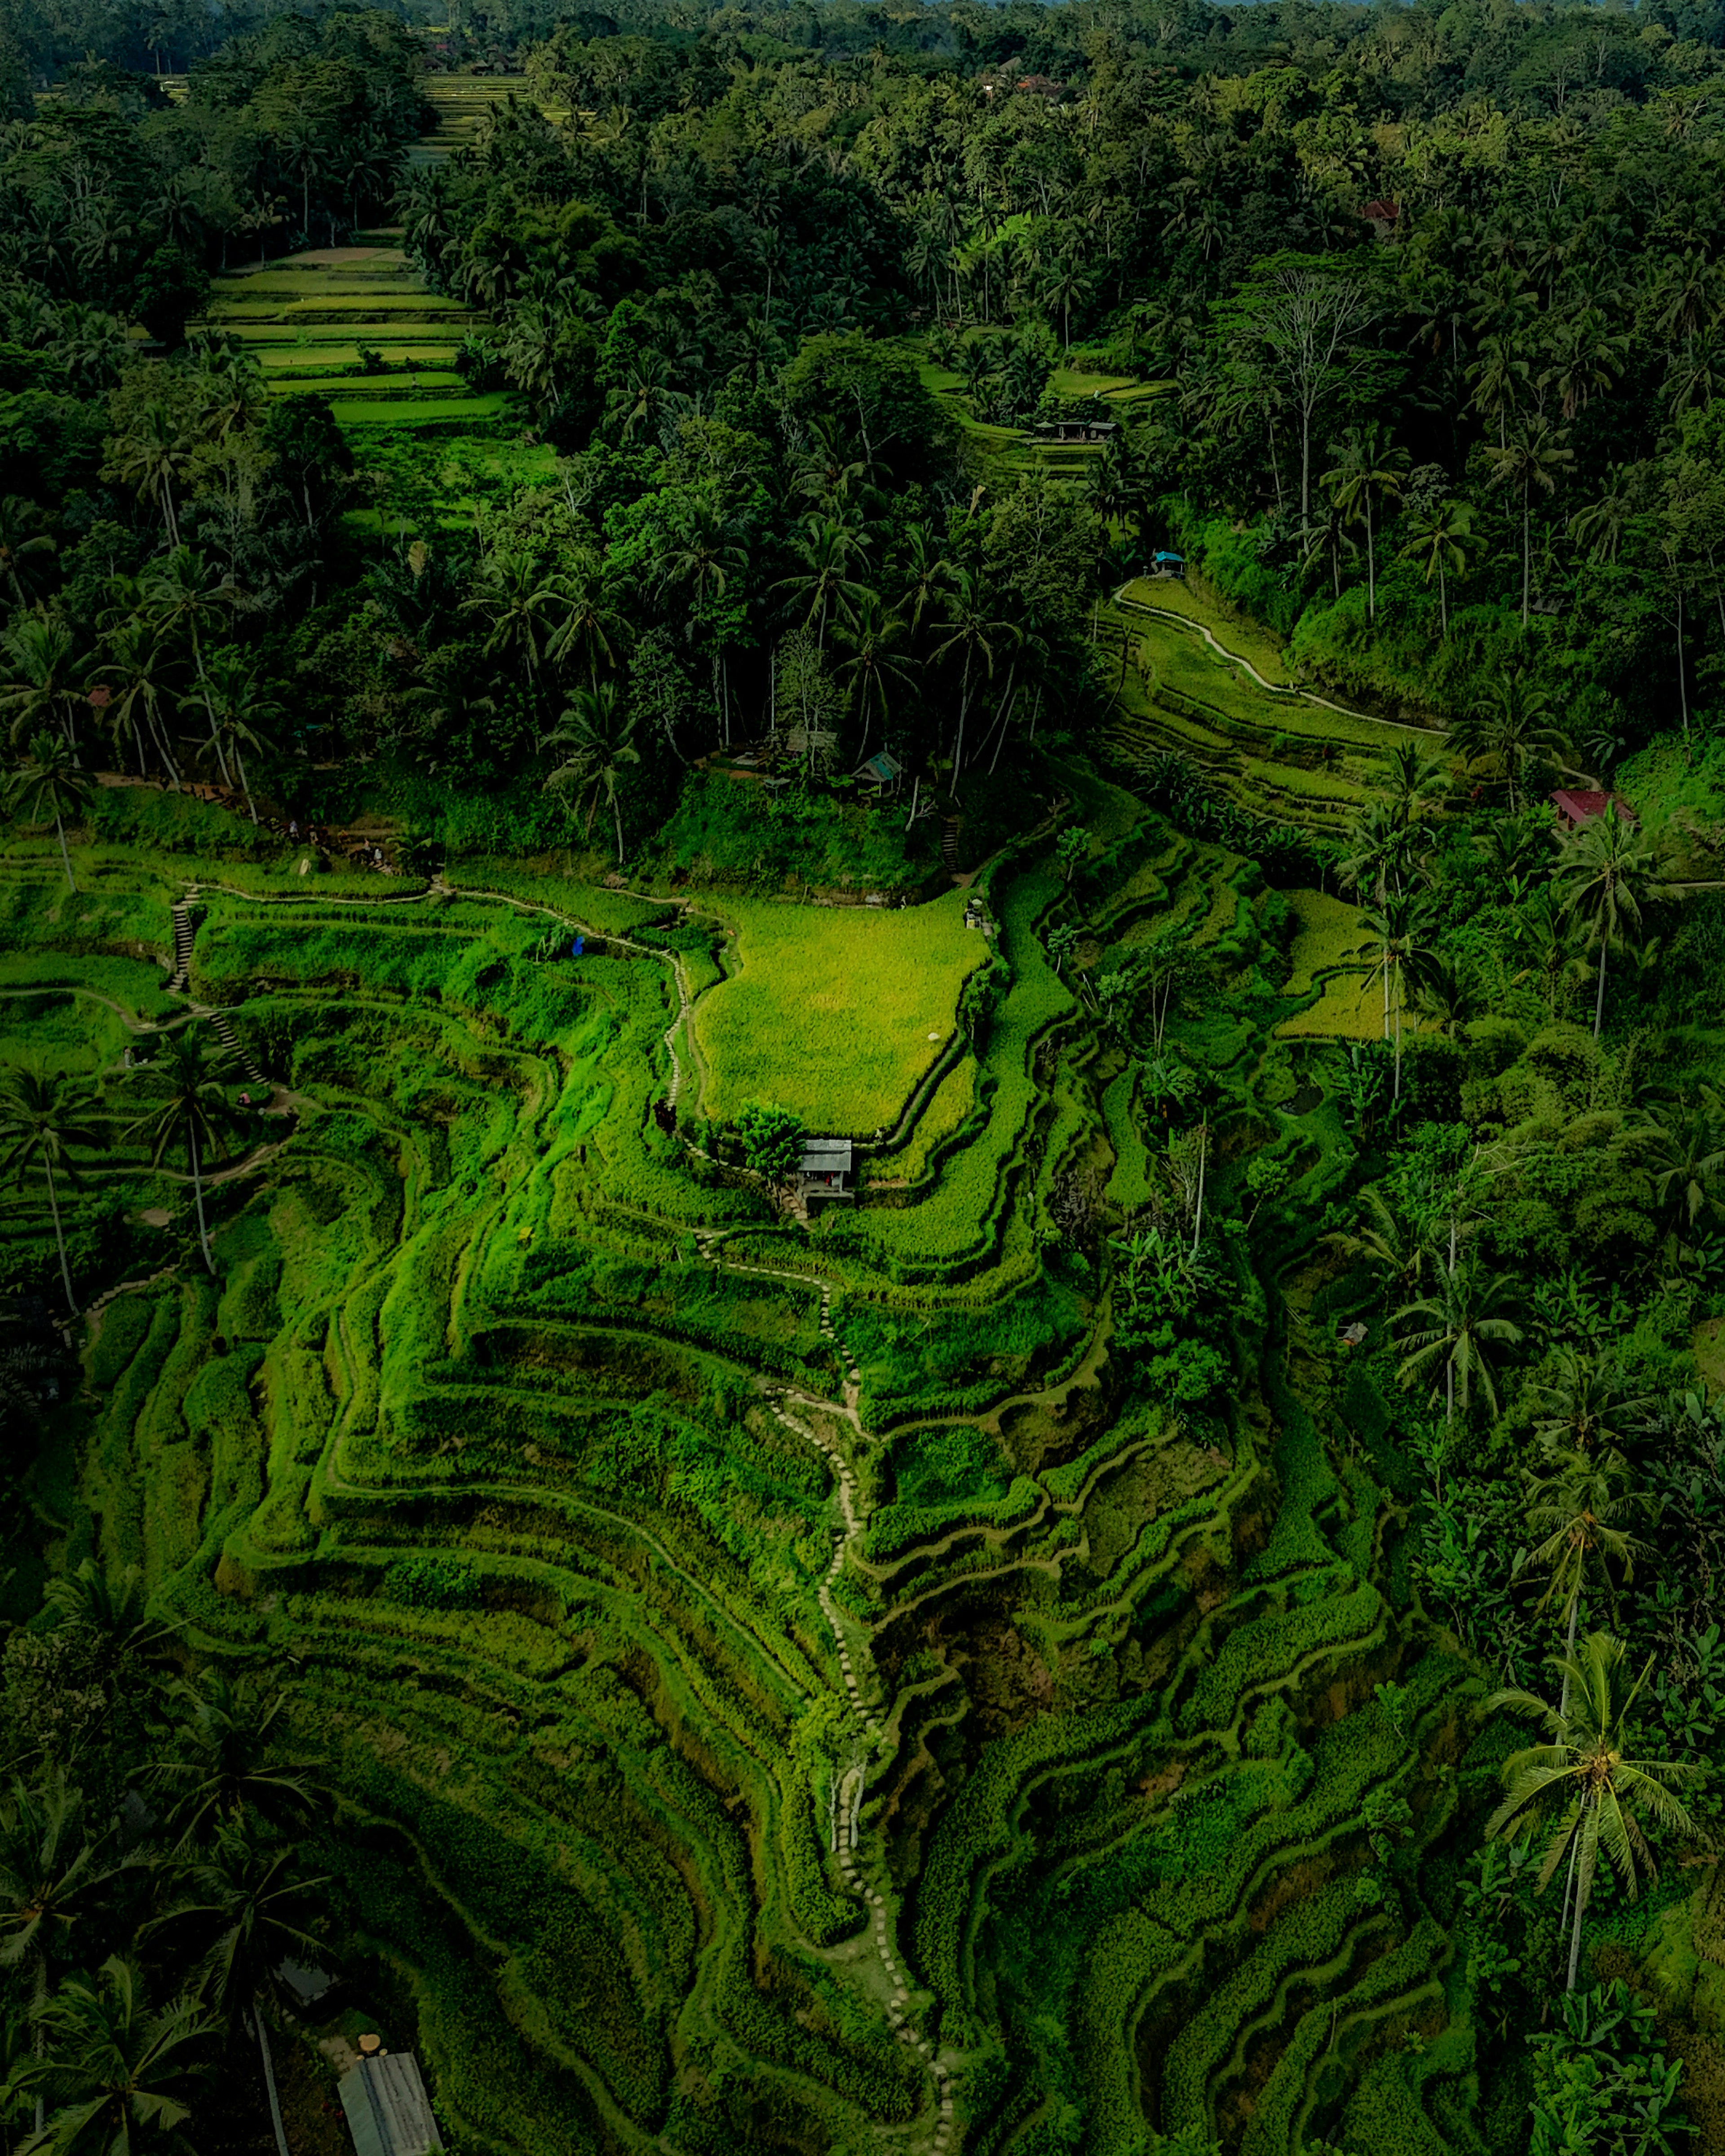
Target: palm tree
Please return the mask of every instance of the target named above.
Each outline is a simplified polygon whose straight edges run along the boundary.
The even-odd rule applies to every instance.
[[[1686,1104],[1681,1114],[1666,1122],[1651,1122],[1632,1132],[1632,1142],[1650,1153],[1656,1202],[1669,1212],[1673,1240],[1680,1246],[1686,1230],[1692,1235],[1705,1212],[1717,1206],[1720,1180],[1725,1174],[1725,1099],[1716,1088],[1702,1086],[1698,1101]]]
[[[44,1173],[69,1309],[75,1317],[77,1312],[55,1183],[55,1168],[58,1164],[70,1182],[76,1179],[70,1157],[72,1147],[94,1149],[103,1142],[91,1119],[99,1096],[87,1083],[64,1075],[49,1075],[38,1070],[15,1065],[6,1070],[0,1086],[0,1176],[12,1174],[21,1183],[33,1163],[39,1164]]]
[[[61,621],[39,612],[26,616],[0,640],[6,656],[8,679],[0,684],[0,708],[9,712],[9,737],[13,746],[56,722],[70,745],[73,741],[72,710],[86,699],[82,682],[84,662],[75,659],[72,634]]]
[[[137,415],[132,432],[117,439],[110,452],[113,476],[133,484],[139,498],[154,497],[161,511],[171,548],[180,546],[174,487],[185,473],[198,444],[182,433],[175,416],[161,403],[151,403]]]
[[[524,549],[494,555],[485,567],[476,593],[463,603],[465,609],[484,615],[489,627],[483,649],[485,655],[516,653],[522,660],[530,687],[536,689],[540,664],[551,632],[547,621],[562,595],[557,578],[546,573],[537,558]]]
[[[1488,757],[1495,759],[1498,771],[1507,784],[1512,808],[1518,807],[1518,788],[1527,765],[1543,754],[1560,763],[1572,752],[1567,739],[1550,716],[1550,699],[1545,691],[1533,685],[1525,666],[1513,665],[1497,678],[1469,713],[1454,724],[1451,731],[1470,765]]]
[[[562,609],[562,619],[547,645],[547,657],[557,666],[577,656],[585,659],[590,686],[597,688],[598,664],[615,667],[619,647],[627,636],[627,620],[608,603],[600,557],[583,552],[558,580],[558,601]]]
[[[1337,506],[1350,521],[1364,524],[1368,575],[1368,618],[1375,621],[1375,554],[1373,521],[1373,499],[1399,500],[1409,462],[1407,452],[1392,445],[1387,430],[1380,423],[1372,422],[1350,431],[1337,449],[1337,466],[1322,476],[1321,485],[1332,495]]]
[[[802,566],[773,587],[809,600],[803,626],[817,626],[817,646],[823,653],[829,612],[835,608],[845,619],[852,618],[868,588],[850,574],[853,562],[866,549],[867,542],[851,527],[824,516],[810,516],[806,521],[804,535],[790,550]]]
[[[260,1691],[249,1684],[237,1686],[219,1669],[209,1668],[176,1687],[176,1696],[187,1709],[170,1753],[149,1772],[148,1780],[168,1794],[181,1849],[244,1820],[259,1820],[283,1832],[301,1821],[322,1795],[316,1763],[285,1761],[277,1757],[279,1722],[286,1702],[283,1693],[265,1702]]]
[[[1386,793],[1392,815],[1397,826],[1405,829],[1419,821],[1426,808],[1440,798],[1447,785],[1447,774],[1440,757],[1426,752],[1414,742],[1399,742],[1391,755]]]
[[[1398,1370],[1404,1385],[1431,1377],[1430,1397],[1436,1397],[1436,1372],[1443,1372],[1446,1422],[1454,1422],[1458,1393],[1464,1417],[1470,1412],[1476,1383],[1494,1416],[1499,1409],[1491,1363],[1501,1348],[1518,1345],[1523,1337],[1522,1327],[1505,1313],[1514,1297],[1514,1285],[1507,1276],[1487,1276],[1474,1257],[1467,1256],[1440,1269],[1436,1293],[1407,1302],[1392,1315],[1392,1326],[1403,1328],[1400,1345],[1406,1350]]]
[[[54,2045],[48,2075],[63,2097],[50,2121],[24,2145],[32,2156],[125,2156],[168,2137],[192,2114],[187,2097],[203,2064],[203,2046],[216,2025],[198,2000],[184,1997],[159,2012],[146,2007],[141,1976],[133,1964],[110,1955],[92,1980],[72,1979],[63,1987],[44,2018]]]
[[[1577,1658],[1554,1658],[1550,1665],[1563,1678],[1569,1707],[1557,1709],[1527,1691],[1506,1690],[1488,1703],[1544,1724],[1548,1739],[1513,1754],[1502,1766],[1506,1796],[1486,1825],[1489,1837],[1520,1830],[1528,1813],[1560,1807],[1544,1856],[1538,1883],[1543,1892],[1568,1857],[1563,1923],[1573,1913],[1566,1989],[1574,1991],[1579,1973],[1582,1927],[1602,1844],[1625,1891],[1635,1895],[1640,1871],[1653,1881],[1658,1874],[1640,1819],[1643,1814],[1666,1830],[1688,1835],[1694,1827],[1671,1787],[1698,1778],[1701,1768],[1676,1763],[1628,1758],[1630,1715],[1653,1666],[1651,1657],[1639,1680],[1620,1698],[1625,1644],[1604,1632],[1589,1634]]]
[[[83,1799],[59,1773],[43,1789],[15,1779],[9,1799],[0,1805],[0,1970],[27,1971],[31,1989],[27,2011],[39,2053],[44,2010],[56,1974],[89,1897],[114,1876],[114,1867],[103,1865],[98,1845],[87,1834]],[[36,2124],[42,2123],[42,2106],[39,2098]]]
[[[1625,1583],[1633,1577],[1634,1558],[1645,1549],[1620,1522],[1645,1509],[1637,1494],[1623,1487],[1631,1478],[1628,1462],[1615,1450],[1585,1452],[1563,1451],[1554,1455],[1549,1473],[1530,1481],[1527,1526],[1547,1538],[1531,1551],[1531,1561],[1549,1568],[1549,1582],[1539,1607],[1558,1601],[1566,1614],[1565,1657],[1573,1659],[1580,1598],[1589,1575],[1599,1575],[1611,1592],[1610,1563],[1620,1566]],[[1559,1712],[1568,1711],[1568,1679]]]
[[[963,652],[963,661],[953,763],[954,780],[962,773],[965,730],[973,690],[973,675],[978,669],[990,680],[993,675],[997,647],[1014,647],[1022,642],[1023,631],[1016,623],[995,613],[986,578],[962,567],[953,571],[943,618],[947,634],[933,652],[937,660],[956,649]]]
[[[884,732],[892,692],[908,688],[914,679],[913,669],[899,650],[906,626],[899,616],[887,612],[877,593],[867,593],[858,604],[853,624],[839,625],[835,634],[851,654],[838,667],[839,675],[848,679],[862,719],[862,737],[857,752],[860,760],[866,752],[871,715],[879,718]]]
[[[1385,1039],[1391,1039],[1392,984],[1394,981],[1394,1070],[1393,1099],[1399,1100],[1402,1055],[1402,1035],[1408,976],[1435,955],[1423,940],[1425,927],[1420,908],[1399,894],[1386,895],[1377,907],[1363,910],[1362,919],[1369,933],[1369,941],[1358,947],[1361,951],[1376,951],[1378,957],[1375,970],[1382,973],[1384,985],[1384,1018]]]
[[[642,761],[633,742],[637,721],[634,709],[624,705],[614,684],[608,682],[597,689],[578,690],[562,720],[542,745],[564,752],[564,759],[545,781],[547,790],[560,795],[567,804],[576,793],[587,794],[586,834],[590,835],[593,816],[602,795],[614,816],[619,865],[624,858],[619,795],[624,766]]]
[[[277,1992],[279,1969],[288,1958],[311,1958],[320,1951],[320,1943],[304,1928],[302,1910],[307,1897],[329,1881],[298,1876],[290,1847],[264,1833],[255,1820],[243,1815],[222,1826],[208,1854],[193,1866],[185,1892],[146,1929],[185,1928],[208,1941],[198,1966],[199,1989],[226,2030],[230,2046],[239,2035],[256,2031],[279,2156],[289,2156],[268,2036],[264,2006]]]
[[[1522,424],[1513,436],[1487,449],[1495,483],[1520,490],[1522,534],[1522,625],[1527,628],[1531,608],[1531,500],[1534,490],[1550,495],[1563,467],[1574,460],[1562,433],[1543,417],[1536,416]]]
[[[183,1029],[163,1036],[156,1058],[141,1072],[141,1082],[159,1096],[157,1104],[136,1119],[126,1133],[142,1132],[151,1145],[151,1165],[158,1168],[171,1146],[182,1138],[187,1151],[202,1251],[211,1275],[215,1270],[205,1219],[203,1198],[203,1163],[211,1151],[227,1157],[227,1133],[234,1119],[223,1081],[232,1059],[225,1050],[209,1055],[202,1034]]]
[[[1567,910],[1585,920],[1600,947],[1594,1037],[1602,1033],[1607,956],[1611,946],[1622,941],[1625,927],[1640,931],[1642,906],[1658,895],[1653,852],[1632,824],[1620,815],[1615,801],[1608,803],[1604,814],[1584,823],[1569,837],[1554,873],[1568,886]]]
[[[1404,1293],[1418,1290],[1432,1254],[1428,1240],[1395,1213],[1377,1185],[1368,1185],[1359,1193],[1360,1215],[1353,1229],[1332,1231],[1322,1238],[1350,1261],[1366,1264],[1381,1275],[1385,1288]]]
[[[1583,1354],[1568,1342],[1557,1348],[1554,1373],[1549,1378],[1528,1381],[1523,1402],[1533,1411],[1532,1432],[1546,1453],[1581,1455],[1620,1450],[1631,1429],[1655,1408],[1654,1395],[1630,1392],[1614,1363]]]
[[[1516,945],[1528,954],[1529,961],[1512,978],[1512,985],[1529,978],[1537,981],[1549,1014],[1555,1017],[1569,989],[1585,983],[1589,970],[1579,947],[1575,916],[1564,906],[1561,896],[1548,883],[1520,897],[1516,908],[1513,932]]]
[[[165,561],[154,566],[142,581],[142,596],[155,626],[166,635],[182,630],[187,634],[210,733],[224,784],[229,783],[224,753],[222,750],[203,651],[202,625],[216,619],[235,602],[238,593],[231,577],[218,577],[197,549],[177,544]]]
[[[146,730],[161,756],[172,785],[177,789],[179,776],[159,714],[167,654],[157,626],[140,614],[121,619],[108,629],[104,641],[109,655],[97,672],[107,678],[109,723],[113,727],[116,762],[121,762],[121,737],[129,727],[137,753],[141,777],[147,767],[143,735]]]
[[[1398,558],[1420,565],[1428,587],[1435,575],[1440,588],[1441,635],[1447,638],[1447,575],[1463,575],[1473,534],[1473,509],[1465,502],[1452,500],[1432,508],[1411,513],[1405,528],[1407,537]]]
[[[237,647],[225,646],[210,654],[206,675],[207,705],[218,757],[224,762],[230,755],[254,827],[259,820],[244,761],[244,748],[264,754],[268,743],[261,732],[283,716],[282,709],[261,683],[258,667]]]
[[[10,494],[0,499],[0,572],[11,589],[16,607],[22,611],[28,603],[24,580],[43,558],[54,552],[56,543],[42,512],[33,502]]]
[[[51,817],[55,827],[69,890],[75,894],[77,888],[65,838],[64,820],[89,793],[89,782],[78,765],[74,748],[62,735],[45,729],[38,732],[7,782],[7,798],[12,813],[31,824],[45,824]]]

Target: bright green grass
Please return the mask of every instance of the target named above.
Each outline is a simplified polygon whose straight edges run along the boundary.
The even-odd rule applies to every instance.
[[[736,929],[735,973],[701,999],[693,1021],[708,1075],[706,1106],[713,1117],[729,1120],[750,1100],[766,1100],[793,1111],[812,1129],[860,1134],[891,1123],[916,1081],[939,1055],[953,1027],[958,990],[988,948],[983,938],[963,927],[963,895],[955,891],[928,905],[891,912],[869,908],[819,908],[726,899],[721,911]]]
[[[1208,628],[1224,647],[1246,659],[1265,679],[1277,685],[1292,684],[1279,642],[1262,625],[1233,613],[1189,574],[1188,578],[1137,578],[1125,587],[1122,594],[1127,599],[1161,608]]]

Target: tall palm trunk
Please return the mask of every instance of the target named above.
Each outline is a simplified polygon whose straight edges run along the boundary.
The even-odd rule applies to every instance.
[[[213,1276],[214,1267],[207,1228],[202,1191],[202,1183],[195,1127],[187,1124],[188,1148],[194,1188],[194,1198],[201,1245],[208,1271]]]
[[[1523,585],[1522,608],[1522,626],[1525,633],[1529,624],[1531,594],[1531,481],[1523,480]]]
[[[291,2156],[279,2100],[271,2055],[263,2013],[255,1999],[253,2005],[253,2016],[260,2050],[266,2094],[279,2156]]]
[[[1602,1031],[1605,985],[1606,963],[1609,940],[1602,923],[1600,939],[1600,957],[1596,999],[1595,1019],[1594,1034],[1595,1039],[1599,1038]]]
[[[1576,1987],[1581,1947],[1583,1918],[1589,1898],[1591,1883],[1590,1868],[1583,1870],[1578,1880],[1574,1902],[1566,1984],[1566,1990],[1573,1993]],[[1584,1806],[1592,1799],[1584,1795],[1583,1800]]]
[[[65,1240],[54,1183],[51,1159],[44,1151],[42,1157],[58,1251],[69,1307],[74,1318],[79,1314],[70,1274]]]
[[[56,803],[55,821],[57,835],[62,854],[64,868],[69,890],[75,894],[77,889],[67,847],[61,811]]]

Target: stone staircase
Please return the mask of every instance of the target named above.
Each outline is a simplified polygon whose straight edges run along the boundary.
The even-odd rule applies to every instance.
[[[175,969],[169,985],[172,991],[183,991],[187,986],[193,948],[193,930],[188,898],[174,905],[172,911],[175,963]]]

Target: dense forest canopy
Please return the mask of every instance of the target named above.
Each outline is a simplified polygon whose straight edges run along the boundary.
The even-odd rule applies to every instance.
[[[473,0],[388,8],[15,0],[0,15],[0,706],[11,763],[1,863],[0,1379],[12,1521],[0,1594],[0,2128],[20,2151],[335,2149],[362,2030],[418,2049],[449,2143],[464,2151],[974,2151],[974,2156],[1668,2156],[1725,2145],[1725,1957],[1716,1882],[1725,1644],[1725,0],[1619,7],[1176,0],[757,7]]]

